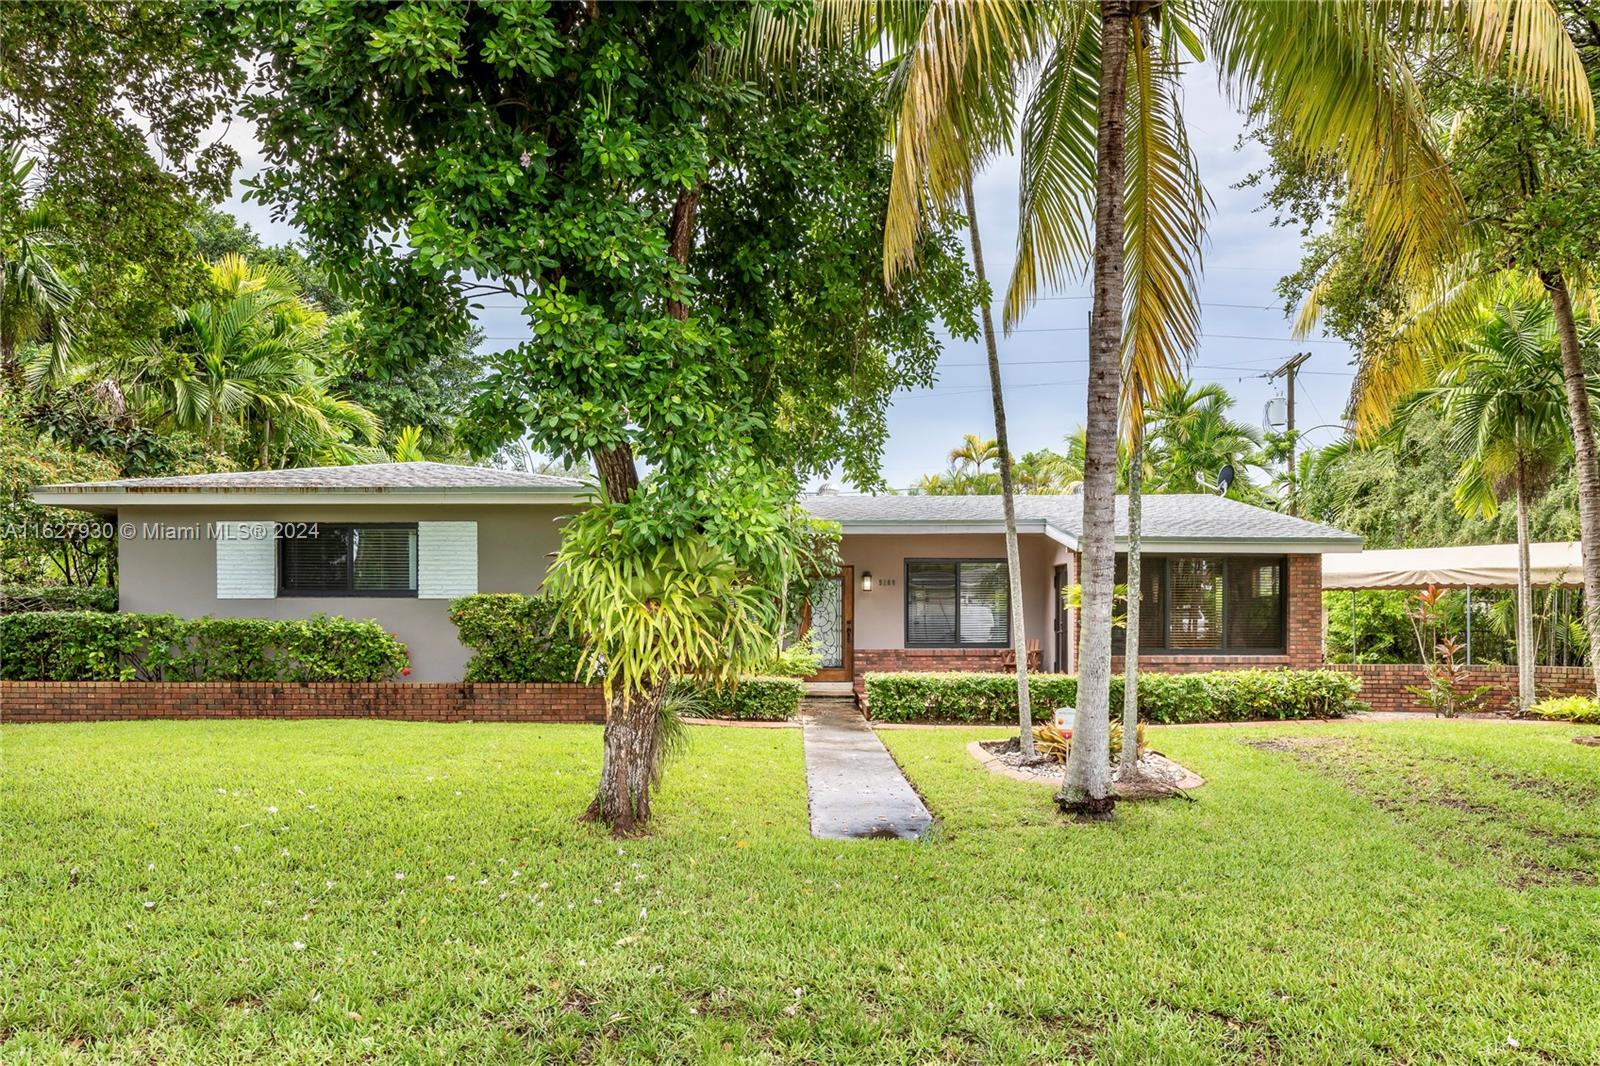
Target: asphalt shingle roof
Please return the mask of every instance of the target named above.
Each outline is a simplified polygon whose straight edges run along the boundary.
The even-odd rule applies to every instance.
[[[1311,522],[1228,498],[1207,494],[1155,494],[1143,496],[1142,534],[1152,540],[1268,540],[1344,542],[1359,548],[1361,537],[1320,523]],[[817,517],[838,521],[848,529],[852,525],[980,524],[1004,522],[1001,496],[869,496],[822,494],[803,497],[804,506]],[[1048,496],[1016,496],[1016,511],[1019,522],[1045,522],[1055,529],[1076,539],[1082,535],[1082,495]],[[1127,497],[1117,497],[1116,536],[1127,537]]]
[[[162,493],[215,492],[351,492],[530,491],[573,491],[584,487],[580,480],[497,468],[420,461],[416,462],[371,464],[220,473],[41,486],[47,491],[95,493],[112,491]]]

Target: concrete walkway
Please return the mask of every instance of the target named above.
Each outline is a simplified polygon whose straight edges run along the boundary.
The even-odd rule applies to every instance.
[[[931,814],[851,700],[818,700],[808,700],[801,712],[812,836],[824,839],[893,838],[916,839],[932,824]]]

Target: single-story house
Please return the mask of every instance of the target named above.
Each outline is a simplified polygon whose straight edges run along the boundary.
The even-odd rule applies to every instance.
[[[197,616],[305,617],[317,612],[377,620],[400,636],[412,650],[414,680],[455,681],[468,656],[446,614],[449,600],[474,592],[537,592],[559,539],[559,519],[584,504],[585,487],[570,479],[488,468],[423,462],[198,475],[45,486],[33,490],[35,502],[113,517],[119,528],[120,609]],[[809,614],[825,665],[817,680],[859,684],[866,671],[1003,669],[1011,646],[1001,498],[818,494],[802,500],[811,513],[842,525],[842,574],[816,584]],[[1358,536],[1221,497],[1199,494],[1144,498],[1141,666],[1167,672],[1237,666],[1315,666],[1322,657],[1321,554],[1361,550]],[[1040,669],[1073,671],[1077,621],[1062,593],[1077,582],[1083,504],[1080,496],[1024,496],[1017,499],[1025,626]],[[1126,500],[1119,500],[1117,542],[1125,543]]]

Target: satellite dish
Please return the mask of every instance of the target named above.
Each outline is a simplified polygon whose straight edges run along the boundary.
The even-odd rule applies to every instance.
[[[1235,479],[1235,470],[1231,464],[1224,463],[1217,474],[1217,495],[1226,495],[1229,488]]]

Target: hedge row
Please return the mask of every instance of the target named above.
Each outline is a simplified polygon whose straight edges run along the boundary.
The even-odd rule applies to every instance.
[[[738,680],[738,684],[719,689],[684,680],[674,682],[674,692],[690,693],[699,705],[693,714],[710,718],[749,721],[784,721],[797,716],[805,691],[803,683],[791,677],[749,677]]]
[[[1365,708],[1358,700],[1359,679],[1338,671],[1244,670],[1188,674],[1141,673],[1139,683],[1139,715],[1143,721],[1169,724],[1340,717]],[[931,721],[1013,724],[1017,721],[1016,677],[1011,674],[967,673],[884,673],[865,676],[866,702],[872,719],[889,722]],[[1055,707],[1077,705],[1077,677],[1050,674],[1030,676],[1030,693],[1034,720],[1049,721]],[[1122,677],[1111,678],[1111,706],[1120,715],[1123,686]]]
[[[476,652],[465,668],[464,679],[469,682],[572,682],[576,680],[583,647],[562,621],[560,602],[545,597],[514,594],[475,594],[452,601],[448,617],[456,625],[460,642]]]
[[[320,615],[304,620],[221,618],[182,619],[165,614],[79,612],[30,612],[0,616],[0,679],[29,681],[129,680],[208,681],[386,681],[409,673],[409,654],[404,644],[376,623]]]
[[[87,611],[116,612],[119,595],[114,587],[42,586],[37,587],[13,587],[0,590],[0,615],[27,612]]]

